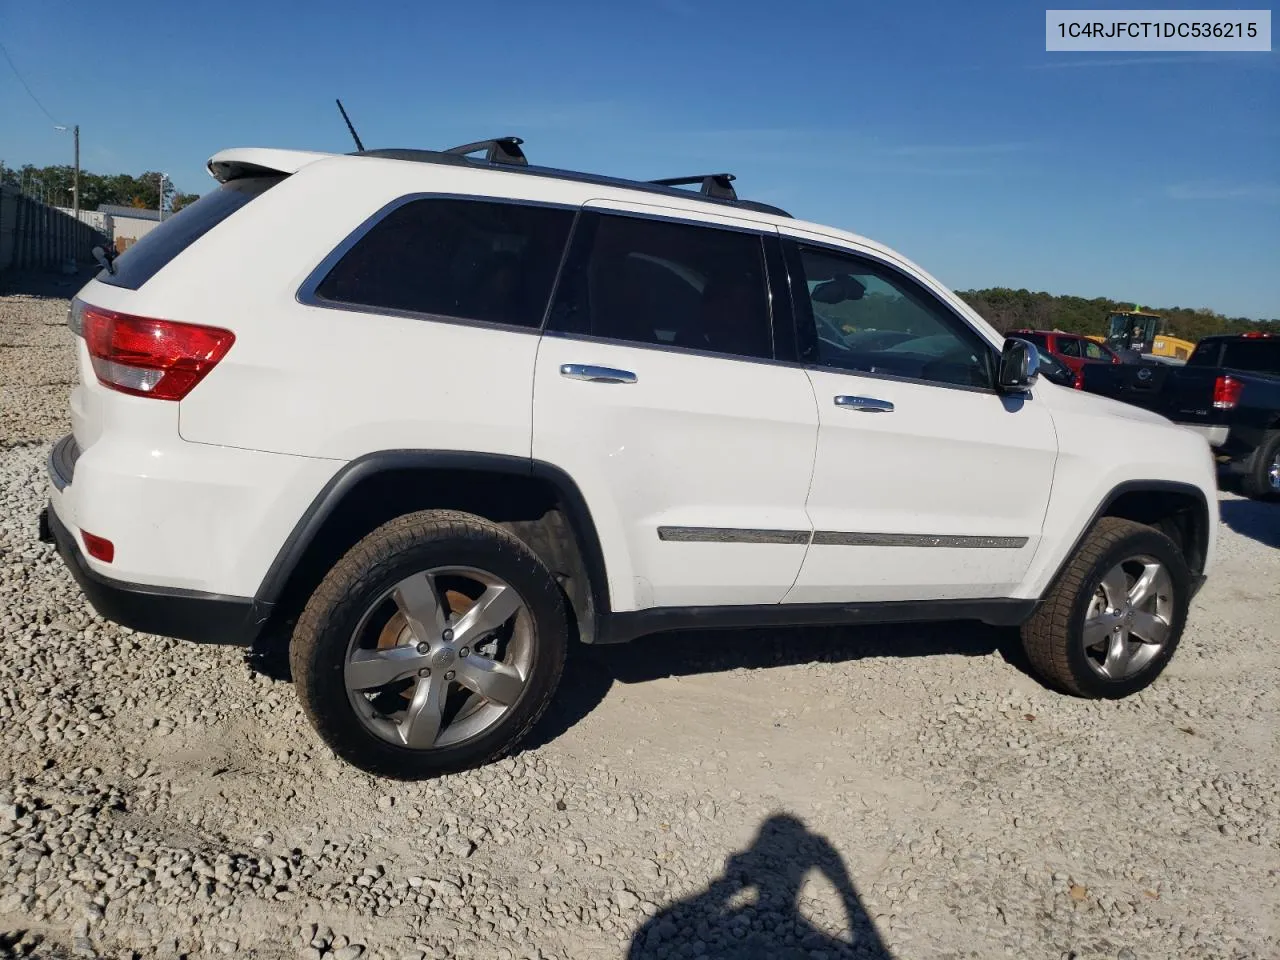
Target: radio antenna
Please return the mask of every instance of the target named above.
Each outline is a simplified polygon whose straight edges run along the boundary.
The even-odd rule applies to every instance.
[[[363,152],[365,148],[352,123],[340,99],[336,99],[337,106],[355,143],[358,151]]]

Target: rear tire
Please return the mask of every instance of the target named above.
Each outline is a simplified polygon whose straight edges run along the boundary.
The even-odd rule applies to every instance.
[[[503,528],[476,516],[453,511],[423,511],[394,519],[365,536],[334,566],[306,604],[290,643],[290,666],[300,701],[315,730],[336,755],[369,773],[406,780],[423,779],[487,763],[507,753],[523,739],[548,706],[562,675],[569,630],[559,584],[528,546]]]
[[[1271,499],[1280,496],[1280,431],[1269,431],[1264,434],[1262,442],[1246,462],[1245,469],[1241,482],[1241,488],[1245,495],[1254,499]]]
[[[1174,653],[1184,626],[1191,593],[1191,576],[1181,552],[1170,538],[1148,526],[1120,518],[1106,517],[1099,519],[1032,616],[1022,627],[1023,646],[1033,669],[1045,682],[1063,691],[1085,698],[1122,698],[1147,686],[1160,674]]]

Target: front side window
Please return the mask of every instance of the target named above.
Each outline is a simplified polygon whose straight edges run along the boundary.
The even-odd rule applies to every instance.
[[[1061,355],[1074,358],[1078,358],[1081,356],[1080,341],[1073,338],[1063,337],[1057,337],[1058,351]]]
[[[795,289],[803,360],[844,370],[900,377],[950,385],[991,388],[994,382],[995,359],[992,347],[922,286],[899,272],[870,259],[817,247],[800,246],[795,258],[803,280]]]
[[[316,288],[316,297],[333,303],[535,328],[540,327],[573,219],[573,211],[501,202],[426,198],[404,203],[375,224],[338,261]]]
[[[751,358],[769,358],[772,354],[770,315],[761,238],[754,234],[692,224],[598,213],[583,213],[564,269],[548,324],[551,330],[642,344],[685,348]]]

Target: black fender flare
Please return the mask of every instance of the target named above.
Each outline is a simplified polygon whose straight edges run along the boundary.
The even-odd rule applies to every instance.
[[[1208,547],[1209,515],[1209,505],[1202,488],[1190,483],[1161,480],[1129,480],[1116,485],[1104,496],[1063,557],[1039,600],[1043,600],[1045,595],[1059,579],[1089,533],[1115,502],[1124,496],[1135,493],[1168,493],[1191,497],[1198,505],[1201,512],[1198,529],[1200,540],[1196,545],[1200,557],[1205,559]],[[1203,581],[1202,570],[1193,569],[1192,573],[1197,585]]]
[[[342,502],[362,483],[380,473],[407,471],[467,471],[482,474],[532,478],[544,481],[556,491],[559,504],[578,541],[596,615],[604,617],[610,613],[609,590],[604,555],[590,510],[578,486],[566,472],[552,464],[511,455],[431,450],[398,449],[370,453],[349,461],[328,481],[297,522],[269,567],[254,598],[255,607],[271,609],[279,602],[293,573]]]

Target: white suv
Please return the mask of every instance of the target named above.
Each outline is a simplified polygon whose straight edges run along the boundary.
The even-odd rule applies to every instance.
[[[287,647],[298,694],[319,734],[340,756],[371,772],[412,779],[477,764],[513,748],[552,698],[571,637],[606,644],[677,628],[963,619],[1021,626],[1030,661],[1048,683],[1080,696],[1120,697],[1151,683],[1175,651],[1190,600],[1212,561],[1217,521],[1214,469],[1205,440],[1150,413],[1038,380],[1035,348],[1002,338],[954,294],[907,260],[872,241],[737,198],[728,175],[639,183],[530,166],[513,137],[449,151],[369,151],[348,155],[236,148],[208,162],[221,186],[144,238],[83,288],[70,311],[82,384],[72,394],[73,431],[50,454],[51,504],[41,523],[102,615],[139,630],[187,639]]]

